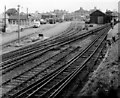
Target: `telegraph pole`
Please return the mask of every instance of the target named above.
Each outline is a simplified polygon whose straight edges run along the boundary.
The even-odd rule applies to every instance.
[[[18,5],[18,44],[20,44],[20,16],[19,9],[20,5]]]
[[[28,14],[28,7],[27,10],[27,25],[29,25]]]
[[[4,14],[4,32],[6,32],[6,7],[5,5]]]
[[[118,38],[120,39],[120,14],[118,14],[119,23],[118,24]],[[120,63],[120,41],[119,39],[118,42],[118,60]],[[118,13],[120,13],[120,0],[118,3]]]

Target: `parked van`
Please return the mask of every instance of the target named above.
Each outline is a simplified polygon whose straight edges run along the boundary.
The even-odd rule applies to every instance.
[[[36,22],[34,22],[33,27],[36,28],[40,27],[40,22],[38,21]]]

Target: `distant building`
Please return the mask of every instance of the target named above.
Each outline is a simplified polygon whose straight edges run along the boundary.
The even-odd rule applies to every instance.
[[[73,19],[76,20],[82,20],[80,21],[85,20],[86,20],[86,16],[89,16],[89,11],[85,10],[81,7],[80,8],[80,9],[75,11],[71,14],[73,14]]]
[[[106,22],[105,17],[106,19],[106,15],[102,12],[99,10],[97,10],[93,12],[90,14],[90,23],[100,24],[104,24]]]
[[[14,25],[18,24],[18,15],[12,15],[14,16],[9,16],[8,22],[10,22],[8,23]],[[28,16],[26,15],[20,15],[20,25],[27,25],[27,24],[29,21]]]
[[[33,22],[40,21],[41,17],[41,14],[39,13],[31,13],[29,19],[32,23]]]
[[[41,19],[42,19],[47,22],[52,24],[56,23],[56,21],[57,15],[55,13],[49,12],[51,13],[45,13],[41,14]]]
[[[65,21],[69,21],[73,20],[73,16],[74,18],[73,14],[69,13],[64,15],[64,19]]]
[[[54,10],[52,13],[56,14],[56,21],[59,21],[57,22],[62,21],[64,20],[64,16],[68,13],[66,10]]]

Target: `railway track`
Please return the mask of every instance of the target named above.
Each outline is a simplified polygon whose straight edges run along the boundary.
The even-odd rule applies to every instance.
[[[62,38],[56,38],[53,40],[54,39],[49,39],[52,41],[47,40],[45,43],[43,40],[43,43],[38,45],[38,43],[33,45],[32,48],[32,50],[28,45],[28,48],[23,48],[25,49],[21,50],[16,53],[16,52],[12,54],[14,55],[10,55],[11,58],[2,62],[1,61],[1,65],[6,65],[10,64],[11,66],[12,62],[13,62],[17,60],[32,54],[34,54],[40,51],[40,52],[44,51],[44,50],[49,48],[54,45],[55,41],[59,40],[58,41]],[[7,67],[2,66],[2,69],[5,69]],[[72,30],[69,30],[65,32],[69,32]],[[8,56],[9,58],[9,53]]]
[[[27,98],[54,98],[54,97],[58,98],[60,94],[59,94],[63,89],[64,91],[65,86],[68,85],[71,80],[75,78],[77,74],[81,72],[81,69],[82,71],[85,66],[86,68],[86,65],[90,64],[90,62],[96,61],[94,57],[96,57],[96,52],[98,57],[99,53],[98,55],[97,51],[104,42],[105,39],[107,34],[105,34],[105,33],[101,35],[97,38],[86,48],[82,54],[78,54],[76,58],[72,59],[74,60],[68,64],[69,65],[60,70],[59,71],[58,73],[53,75],[52,77],[47,80],[46,80],[42,83],[40,85],[40,82],[35,84],[33,88],[31,88],[24,92],[20,95],[17,97],[15,98],[24,98],[22,97]],[[105,32],[108,30],[103,31]],[[104,44],[102,47],[103,48]]]
[[[47,74],[48,73],[50,73],[50,71],[54,70],[62,65],[58,63],[62,62],[61,63],[63,62],[61,61],[64,61],[66,56],[75,53],[75,51],[78,51],[79,47],[74,48],[76,49],[72,48],[74,49],[70,48],[68,48],[59,53],[60,54],[55,55],[48,59],[38,64],[32,68],[30,70],[26,71],[18,76],[14,77],[14,78],[7,81],[3,84],[2,85],[3,89],[5,89],[8,85],[12,85],[13,84],[21,86],[21,85],[24,86],[25,86],[26,83],[24,83],[28,81],[29,83],[30,79],[32,81],[35,79],[33,78],[38,79],[43,76]],[[50,70],[49,71],[49,72],[46,71]],[[10,90],[12,88],[11,86]],[[40,74],[42,75],[39,75]],[[10,81],[11,80],[13,81]],[[23,81],[20,81],[21,80]],[[7,89],[8,91],[8,88]]]
[[[13,72],[13,68],[19,67],[17,66],[18,65],[21,66],[22,66],[22,59],[20,63],[18,62],[16,63],[17,65],[14,65],[15,64],[11,65],[9,69],[8,68],[6,72],[6,70],[2,70],[3,72],[2,71],[3,74],[1,75],[7,74],[5,73],[12,70]],[[64,45],[65,45],[75,40],[70,40],[72,41],[69,41],[65,43],[60,44],[58,47]],[[41,59],[38,59],[42,61],[42,59],[45,59],[43,58]],[[17,73],[12,73],[15,74]],[[53,49],[55,49],[54,47]],[[51,55],[51,54],[50,53],[50,55]],[[49,55],[48,56],[49,58]],[[27,67],[27,64],[26,65]],[[30,67],[30,64],[29,65]],[[21,68],[20,67],[20,69],[21,69]],[[3,79],[3,81],[4,81],[4,80]],[[3,84],[4,84],[4,83],[3,82]]]
[[[27,53],[29,53],[29,54],[38,49],[42,47],[45,47],[52,43],[55,43],[58,39],[58,41],[64,37],[64,36],[68,35],[71,31],[74,32],[74,27],[75,27],[72,23],[69,28],[65,31],[61,33],[60,34],[45,40],[37,43],[33,45],[28,46],[21,49],[18,50],[20,51],[16,50],[6,54],[3,54],[2,57],[3,62],[0,64],[3,64],[7,62],[11,62],[11,61],[16,59]]]
[[[13,88],[9,91],[7,92],[7,96],[8,98],[12,96],[12,98],[16,96],[16,95],[20,95],[21,96],[21,94],[19,94],[24,92],[22,91],[24,91],[26,90],[22,88],[21,89],[18,87],[21,87],[25,85],[25,84],[26,83],[26,85],[28,85],[26,82],[30,82],[28,81],[32,80],[34,84],[34,81],[35,82],[33,78],[36,78],[35,75],[36,74],[40,77],[41,75],[39,72],[39,76],[37,71],[34,71],[40,69],[38,68],[39,69],[36,68],[35,70],[31,71],[32,70],[28,71],[32,73],[30,73],[25,75],[21,74],[23,75],[20,79],[20,76],[17,77],[11,80],[14,80],[10,82],[11,81],[9,81],[5,83],[4,84],[3,86],[7,88],[8,85],[8,87],[12,85],[13,85]],[[52,67],[55,69],[54,70],[54,72],[51,66],[50,68],[53,72],[49,73],[51,72],[48,72],[49,75],[44,76],[46,77],[44,77],[40,79],[42,80],[44,80],[45,83],[45,79],[46,80],[50,78],[54,78],[52,77],[55,76],[59,73],[63,71],[64,68],[64,71],[67,67],[69,69],[68,65],[69,67],[71,63],[71,61],[72,59],[72,63],[75,59],[77,57],[78,58],[80,54],[81,56],[82,55],[85,53],[82,51],[83,52],[79,51],[79,55],[71,59],[70,58],[70,61],[68,63],[62,64],[64,65],[59,64],[60,62],[56,61],[58,62],[58,67],[59,66],[56,70],[54,67],[56,66]],[[78,66],[73,66],[75,67],[70,67],[71,71],[72,72],[74,72],[75,71],[77,67],[80,67]],[[77,54],[78,54],[79,47],[77,47],[71,51],[75,50],[73,51],[77,50]],[[92,41],[92,43],[89,47],[92,47],[92,44],[96,42],[95,41],[97,41],[97,38],[93,43]],[[68,75],[64,77],[66,77],[67,77],[72,74],[72,73],[68,73]],[[65,58],[67,55],[64,57],[58,59],[61,61],[61,59]],[[30,75],[32,76],[33,75],[32,79],[31,77],[30,79]],[[28,87],[31,87],[29,86],[28,86],[25,88],[28,89]],[[83,59],[86,59],[87,55],[86,57]],[[19,85],[17,84],[22,83]],[[98,41],[99,43],[100,41],[100,40]],[[32,86],[34,87],[36,85]],[[69,52],[68,54],[70,55]],[[14,93],[17,92],[16,94]],[[21,97],[22,98],[23,98],[25,97]],[[33,98],[35,97],[30,97]],[[48,70],[47,68],[46,70]],[[62,75],[64,76],[64,74]],[[40,78],[38,78],[39,80]],[[40,81],[39,83],[41,83]],[[87,49],[86,50],[87,52]],[[48,77],[49,76],[51,77]],[[26,78],[27,77],[29,78]],[[25,78],[25,81],[24,80]],[[22,96],[24,95],[25,96],[24,94]]]
[[[12,60],[8,60],[8,61],[3,63],[2,66],[3,64],[2,69],[2,74],[4,74],[14,68],[19,67],[19,65],[20,65],[26,62],[27,61],[29,61],[41,55],[54,48],[55,47],[57,46],[55,45],[60,45],[58,46],[63,45],[70,43],[71,41],[68,40],[72,37],[71,36],[71,34],[73,35],[73,32],[72,30],[72,33],[71,32],[69,36],[68,35],[66,39],[66,37],[64,38],[65,40],[62,39],[62,41],[59,41],[56,43],[51,44],[46,47],[44,47],[41,49],[36,49],[35,47],[35,51],[33,51],[29,53],[27,53],[17,58],[18,57],[14,58],[14,56]],[[83,34],[81,35],[79,35],[81,37],[78,38],[77,36],[76,38],[76,35],[77,34],[78,37],[78,33],[80,31],[78,30],[77,29],[76,33],[75,32],[73,37],[72,35],[73,39],[73,41],[76,40],[76,39],[77,38],[78,39],[83,37],[91,34],[92,32],[91,31]],[[66,43],[62,43],[65,41],[66,41]],[[102,29],[100,28],[96,30]],[[73,38],[75,37],[75,39]],[[31,55],[32,54],[34,55]]]
[[[67,30],[64,31],[58,35],[57,35],[53,37],[48,38],[50,39],[46,39],[40,42],[38,42],[35,44],[30,45],[22,48],[21,49],[20,48],[18,52],[18,50],[12,51],[8,53],[2,55],[3,59],[3,61],[5,61],[9,59],[11,59],[11,55],[12,57],[16,57],[22,55],[27,52],[30,51],[30,52],[34,50],[35,46],[36,48],[41,46],[42,44],[50,42],[49,43],[52,41],[53,41],[53,40],[56,36],[58,38],[60,35],[66,33],[64,32],[69,32],[73,29],[74,25],[71,23],[69,27],[68,26]]]
[[[64,41],[53,44],[50,45],[45,48],[37,50],[32,52],[32,56],[30,53],[26,54],[21,57],[13,59],[13,60],[8,62],[2,65],[5,65],[3,66],[2,66],[2,70],[3,72],[2,73],[4,74],[12,69],[16,67],[18,67],[18,65],[22,64],[35,58],[41,55],[42,55],[47,52],[56,47],[56,44],[58,46],[63,45],[68,43],[69,41],[67,43],[63,43],[63,42]],[[78,32],[78,31],[77,30],[77,32]],[[39,53],[38,54],[38,52],[39,52]],[[28,56],[29,56],[29,57],[28,58]]]
[[[16,66],[15,65],[12,66],[10,66],[10,69],[11,69]],[[11,79],[6,81],[6,82],[3,83],[4,84],[11,80]],[[21,64],[19,64],[20,66]],[[14,74],[16,74],[15,72]],[[1,74],[4,75],[4,74]],[[5,81],[3,80],[3,81]],[[64,43],[65,44],[65,43]],[[18,63],[17,64],[18,64]],[[4,71],[4,70],[3,70]],[[3,73],[4,73],[4,72]]]
[[[71,79],[69,78],[70,79],[66,80],[66,84],[65,82],[61,87],[61,88],[59,87],[55,93],[54,91],[54,95],[53,93],[52,97],[54,96],[56,98],[73,98],[80,97],[80,94],[79,93],[84,86],[88,80],[89,79],[89,75],[96,69],[104,57],[106,52],[105,53],[106,48],[105,50],[106,46],[106,42],[102,42],[98,49],[96,50],[95,50],[94,54],[91,54],[91,58],[90,56],[89,61],[87,61],[84,63],[82,64],[84,64],[83,68],[79,69],[81,70],[76,74],[76,76]]]

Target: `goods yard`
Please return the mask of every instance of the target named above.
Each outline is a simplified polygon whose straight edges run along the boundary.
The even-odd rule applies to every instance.
[[[103,59],[107,52],[108,46],[107,40],[108,32],[109,32],[111,28],[110,24],[99,25],[91,27],[88,26],[88,30],[84,28],[85,29],[82,28],[80,23],[75,21],[76,22],[71,22],[66,28],[66,29],[44,40],[39,40],[34,43],[23,46],[25,47],[20,47],[19,49],[5,53],[2,56],[2,60],[1,64],[2,68],[0,70],[2,73],[2,82],[0,85],[2,88],[2,98],[58,98],[75,97],[75,95],[79,95],[80,90],[82,90],[82,89],[88,80],[89,76],[99,65]]]

